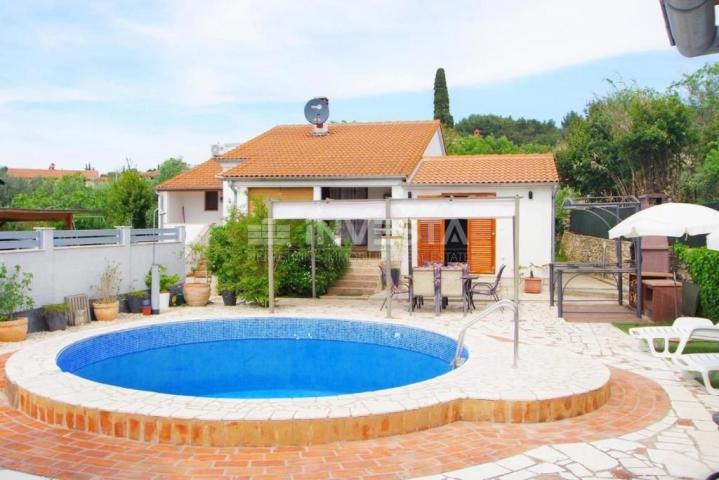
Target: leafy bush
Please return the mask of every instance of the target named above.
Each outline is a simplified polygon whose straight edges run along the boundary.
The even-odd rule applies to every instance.
[[[70,306],[64,303],[57,304],[49,304],[42,307],[42,314],[47,315],[57,313],[68,313],[70,310]]]
[[[268,288],[266,220],[268,211],[262,202],[255,203],[249,215],[242,215],[233,210],[224,225],[211,229],[207,251],[208,269],[218,277],[219,291],[234,291],[238,297],[246,301],[264,306],[268,305]],[[292,296],[311,296],[310,245],[306,221],[277,221],[274,247],[275,273],[275,289],[279,294]],[[324,293],[345,271],[349,262],[349,250],[336,245],[333,240],[333,230],[321,222],[317,222],[316,276],[318,294]]]
[[[312,295],[311,270],[311,252],[309,236],[309,222],[291,222],[291,243],[283,253],[277,268],[278,290],[281,295],[307,297]],[[316,288],[318,296],[324,294],[345,272],[349,264],[350,247],[340,247],[334,241],[333,229],[328,227],[322,222],[315,222],[316,240]]]
[[[11,321],[15,312],[31,309],[33,306],[33,299],[26,293],[31,291],[32,274],[28,272],[22,272],[20,266],[16,265],[13,271],[10,274],[5,264],[0,264],[0,321]]]
[[[222,226],[215,227],[211,230],[207,250],[208,269],[218,277],[220,291],[234,291],[239,298],[251,303],[267,306],[269,300],[268,287],[266,228],[264,222],[267,217],[267,211],[263,203],[257,202],[249,215],[243,215],[233,210]],[[279,251],[279,244],[274,250]]]
[[[170,288],[177,284],[180,280],[180,276],[176,274],[170,275],[167,274],[167,268],[162,265],[159,266],[160,280],[160,292],[169,292]],[[145,281],[147,288],[151,288],[152,282],[152,270],[150,269],[146,275]]]
[[[715,321],[719,320],[719,274],[719,251],[710,250],[705,247],[695,248],[690,248],[683,244],[677,242],[674,246],[674,250],[677,257],[686,268],[693,282],[699,286],[700,290],[700,314]]]

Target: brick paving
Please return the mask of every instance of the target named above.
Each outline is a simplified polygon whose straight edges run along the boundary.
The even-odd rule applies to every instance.
[[[669,408],[669,398],[655,382],[630,372],[612,369],[610,401],[597,411],[583,416],[556,422],[530,425],[460,422],[416,433],[366,441],[348,442],[300,447],[239,447],[231,448],[179,447],[116,439],[44,425],[4,405],[0,405],[0,467],[40,475],[66,479],[114,478],[121,479],[220,478],[263,479],[340,479],[391,480],[434,474],[499,460],[548,443],[588,442],[617,436],[642,429],[658,421],[666,415]],[[9,355],[0,357],[2,367]]]

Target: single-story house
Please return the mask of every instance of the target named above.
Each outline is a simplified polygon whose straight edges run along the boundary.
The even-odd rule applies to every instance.
[[[219,223],[234,208],[247,213],[256,200],[296,200],[414,198],[447,196],[462,197],[489,197],[520,196],[520,260],[523,265],[546,265],[553,260],[554,228],[554,197],[559,182],[552,154],[530,154],[455,156],[446,155],[439,121],[400,121],[389,122],[328,124],[328,129],[319,132],[312,125],[280,125],[158,186],[162,222],[164,226],[185,225],[188,239],[198,238],[211,224]],[[512,267],[512,221],[487,219],[429,220],[412,221],[413,263],[438,262],[467,262],[472,273],[492,275],[502,263]],[[342,224],[342,242],[352,243],[357,250],[380,251],[381,231],[371,222],[359,219]]]

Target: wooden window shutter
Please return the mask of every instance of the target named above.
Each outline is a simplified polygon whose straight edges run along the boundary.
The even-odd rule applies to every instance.
[[[491,274],[495,273],[495,248],[496,220],[492,219],[468,219],[467,226],[467,231],[468,245],[467,250],[469,269],[471,273],[484,274]]]
[[[417,264],[422,267],[426,262],[439,263],[444,263],[444,220],[417,220],[419,234],[418,241],[418,255]]]

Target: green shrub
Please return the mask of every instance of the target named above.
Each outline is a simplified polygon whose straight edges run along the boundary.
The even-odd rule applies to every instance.
[[[169,292],[170,288],[177,284],[180,280],[180,276],[176,274],[170,275],[167,274],[167,268],[162,265],[159,266],[160,280],[160,292]],[[151,288],[152,280],[152,269],[146,274],[145,281],[147,288]]]
[[[289,296],[310,297],[312,293],[311,272],[311,251],[308,229],[310,223],[304,222],[291,222],[291,243],[283,253],[277,268],[278,290],[281,295]],[[340,247],[334,241],[333,228],[329,228],[321,222],[315,222],[316,240],[316,287],[317,295],[323,295],[345,272],[349,264],[350,246]]]
[[[57,313],[68,313],[70,309],[69,305],[62,303],[57,304],[49,304],[42,307],[42,314],[47,315]]]
[[[233,210],[224,225],[211,229],[207,250],[208,269],[217,276],[220,291],[234,291],[238,297],[246,301],[264,306],[268,305],[267,232],[266,221],[268,213],[264,204],[257,202],[253,206],[251,215],[242,215]],[[280,294],[291,296],[311,296],[311,261],[307,222],[301,221],[276,221],[274,249],[275,291]],[[333,229],[322,222],[316,222],[316,269],[317,293],[322,294],[345,272],[349,261],[349,249],[337,246],[333,239]]]
[[[26,293],[31,291],[32,274],[28,272],[22,272],[20,266],[17,264],[10,274],[5,264],[0,264],[0,321],[8,321],[12,320],[15,313],[21,311],[33,308],[33,299]]]
[[[128,297],[136,298],[140,298],[143,299],[148,297],[148,293],[147,290],[137,290],[127,293]],[[178,279],[179,281],[179,276]]]
[[[699,300],[699,314],[716,322],[719,320],[719,251],[710,250],[705,247],[695,248],[690,248],[683,244],[677,242],[674,246],[674,250],[677,257],[686,268],[693,282],[697,284],[700,289]]]
[[[248,302],[264,306],[268,305],[267,241],[266,236],[267,229],[264,223],[267,217],[267,211],[263,203],[256,202],[250,215],[243,215],[233,210],[222,226],[215,227],[211,230],[207,248],[207,257],[208,269],[217,276],[221,291],[232,289],[238,297]],[[281,245],[277,244],[275,251],[279,252]]]

